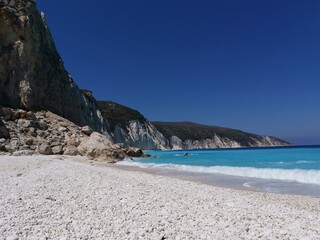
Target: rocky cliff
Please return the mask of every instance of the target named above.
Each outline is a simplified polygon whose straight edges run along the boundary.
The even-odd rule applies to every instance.
[[[248,147],[280,146],[290,145],[285,141],[269,136],[261,136],[244,132],[239,130],[232,129],[213,126],[204,125],[188,122],[153,122],[154,126],[169,140],[171,149],[193,149],[216,148],[225,148]]]
[[[18,108],[29,110],[48,110],[66,118],[81,126],[88,125],[94,130],[105,133],[109,130],[106,122],[102,117],[92,97],[86,95],[81,92],[73,80],[69,73],[65,70],[63,62],[57,51],[49,30],[45,22],[44,15],[38,12],[34,0],[0,0],[0,104],[7,107]]]
[[[125,147],[138,147],[144,149],[194,149],[217,148],[257,147],[270,146],[281,146],[288,145],[288,143],[276,138],[268,136],[261,136],[240,131],[233,129],[219,127],[209,126],[187,122],[166,123],[164,122],[149,122],[140,112],[116,103],[110,101],[106,102],[99,101],[98,104],[101,110],[103,117],[105,117],[109,123],[115,143],[123,143]]]
[[[125,147],[136,147],[144,149],[169,149],[169,142],[142,114],[137,111],[116,103],[108,101],[99,101],[98,104],[101,110],[102,114],[110,124],[110,126],[115,143],[123,143]]]
[[[49,30],[45,22],[44,15],[37,12],[35,0],[0,0],[0,151],[12,154],[26,153],[31,154],[43,153],[64,154],[77,154],[89,156],[96,159],[115,158],[123,158],[125,154],[130,155],[126,150],[112,143],[122,143],[126,147],[138,147],[144,149],[183,149],[204,148],[265,146],[286,145],[287,143],[276,138],[259,136],[235,130],[187,123],[151,123],[141,114],[137,111],[112,102],[96,102],[90,91],[86,90],[80,90],[64,67],[63,62],[57,51]],[[87,136],[77,127],[86,126],[90,129],[97,131]],[[52,114],[56,114],[71,121],[74,125],[67,123]],[[77,140],[72,140],[77,146],[73,145],[69,146],[69,135]],[[68,126],[60,128],[59,123]],[[135,148],[129,151],[139,153]]]
[[[137,149],[128,150],[114,144],[112,138],[109,134],[109,125],[103,117],[91,92],[86,90],[80,90],[64,67],[63,63],[57,51],[49,30],[45,22],[44,15],[37,11],[35,1],[31,0],[0,0],[0,154],[17,155],[48,154],[81,155],[97,160],[102,160],[112,162],[122,159],[131,153],[142,155]]]

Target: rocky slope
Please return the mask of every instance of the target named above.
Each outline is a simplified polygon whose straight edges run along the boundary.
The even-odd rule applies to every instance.
[[[123,148],[119,145],[115,145],[110,137],[91,130],[88,126],[80,127],[76,125],[72,122],[53,113],[48,111],[41,111],[33,112],[20,109],[0,108],[0,120],[4,125],[0,127],[0,155],[31,155],[35,154],[52,155],[60,154],[69,155],[76,155],[87,156],[96,160],[103,160],[113,162],[126,157],[127,150]]]
[[[84,94],[80,91],[70,75],[65,69],[62,60],[57,51],[49,30],[45,22],[44,15],[37,12],[35,0],[0,0],[0,104],[7,107],[18,108],[29,110],[48,110],[66,118],[81,126],[88,125],[93,129],[100,132],[107,133],[108,129],[108,125],[102,117],[98,109],[92,96]]]
[[[142,114],[137,111],[116,103],[109,101],[98,101],[98,104],[101,110],[103,116],[110,124],[110,126],[115,143],[123,143],[125,147],[136,147],[144,149],[169,149],[169,142]]]
[[[261,136],[244,132],[238,130],[213,126],[204,125],[188,122],[152,122],[157,129],[169,140],[171,149],[193,149],[216,148],[224,148],[247,147],[279,146],[284,146],[289,144],[288,142],[269,136]]]

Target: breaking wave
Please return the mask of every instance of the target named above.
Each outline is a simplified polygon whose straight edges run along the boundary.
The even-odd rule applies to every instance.
[[[300,160],[301,161],[297,161],[294,163],[299,164],[310,164],[314,163],[314,161]]]
[[[313,170],[291,169],[265,168],[243,167],[212,166],[211,167],[195,166],[186,165],[170,164],[165,164],[145,163],[137,162],[129,160],[127,160],[116,163],[120,165],[134,166],[142,168],[158,168],[170,170],[190,172],[205,173],[221,174],[235,176],[255,178],[266,179],[289,181],[300,182],[298,183],[315,184],[320,185],[320,170]]]

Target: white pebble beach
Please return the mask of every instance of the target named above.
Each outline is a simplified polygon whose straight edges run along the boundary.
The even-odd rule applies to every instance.
[[[52,156],[40,156],[18,157],[0,156],[0,239],[140,239],[320,239],[320,199],[303,196],[285,195],[254,192],[217,187],[195,182],[182,180],[135,171],[124,171],[80,157]]]

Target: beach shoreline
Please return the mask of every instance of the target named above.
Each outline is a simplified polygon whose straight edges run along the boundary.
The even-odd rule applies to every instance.
[[[320,186],[316,185],[296,183],[294,182],[287,182],[279,180],[278,181],[265,179],[261,179],[245,177],[225,175],[226,174],[201,173],[163,169],[155,167],[151,168],[129,165],[113,164],[107,166],[110,167],[126,171],[136,171],[146,173],[153,175],[163,176],[182,180],[195,182],[221,188],[228,188],[241,191],[259,192],[271,194],[289,195],[304,196],[320,199]],[[269,185],[267,184],[278,185],[282,185],[281,187],[270,189],[263,185]]]
[[[257,238],[306,239],[320,239],[319,224],[320,199],[302,196],[275,194],[238,190],[218,187],[197,182],[184,180],[126,169],[126,170],[82,157],[47,156],[12,157],[0,156],[0,178],[1,182],[0,211],[0,239],[40,239],[61,237],[65,239],[83,238],[106,239],[252,239]]]
[[[234,190],[245,191],[249,191],[260,192],[253,188],[249,188],[224,185],[225,184],[220,184],[216,182],[206,180],[203,178],[190,174],[190,172],[182,172],[171,170],[164,170],[160,168],[143,168],[136,166],[131,166],[123,165],[114,164],[106,166],[108,167],[118,169],[123,171],[127,171],[140,172],[156,176],[162,176],[170,178],[178,179],[184,181],[188,181],[211,186],[219,188],[229,188]]]

